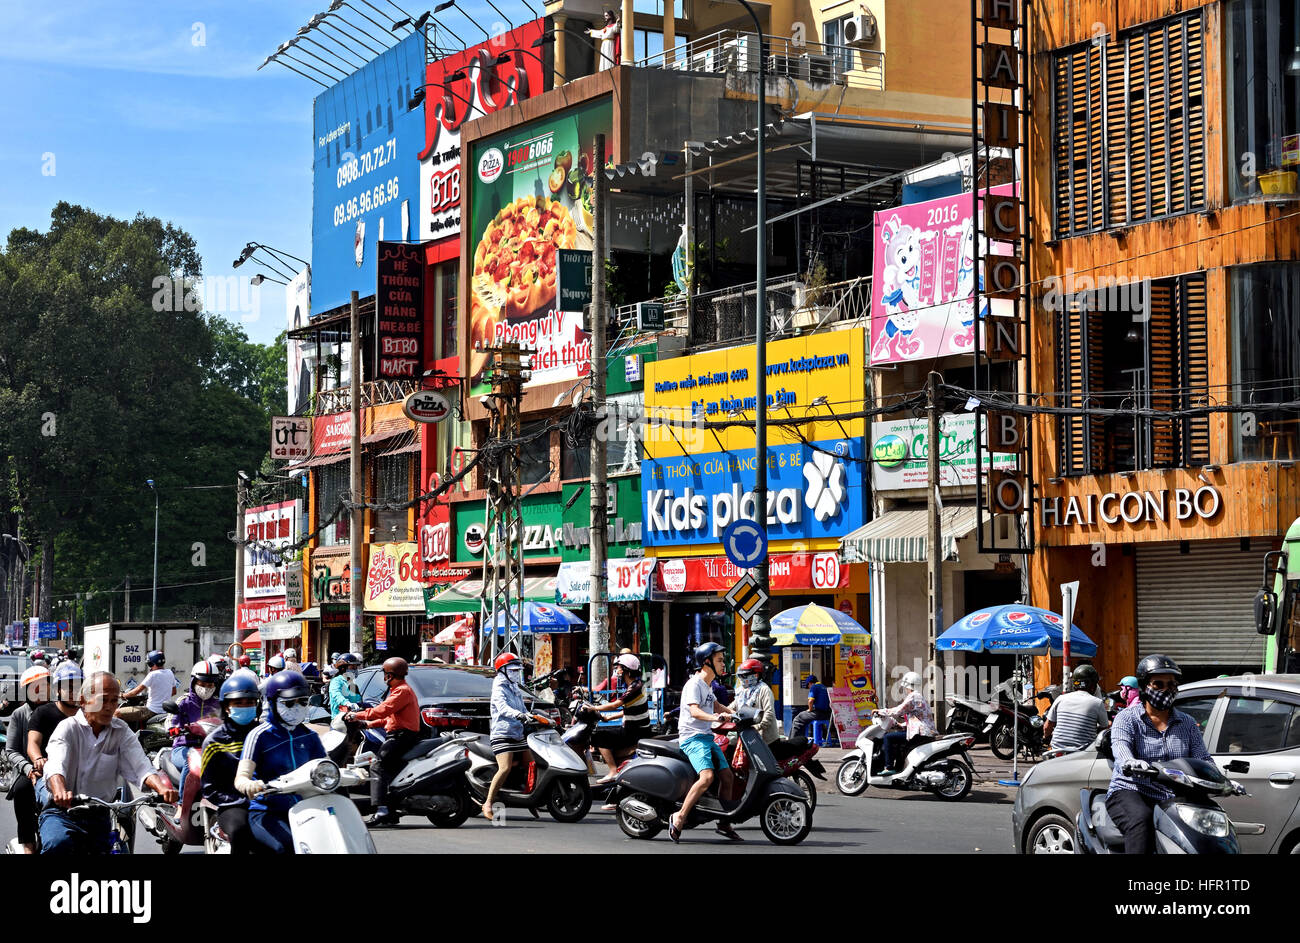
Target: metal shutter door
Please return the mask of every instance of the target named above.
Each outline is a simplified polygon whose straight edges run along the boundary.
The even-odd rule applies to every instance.
[[[1139,656],[1158,651],[1169,655],[1179,662],[1192,665],[1261,665],[1263,641],[1255,632],[1253,620],[1253,598],[1261,579],[1262,552],[1241,552],[1238,542],[1227,542],[1192,542],[1189,554],[1180,554],[1177,545],[1145,547],[1136,549],[1137,633]]]

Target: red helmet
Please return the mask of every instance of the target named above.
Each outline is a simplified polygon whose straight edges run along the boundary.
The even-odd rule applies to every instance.
[[[249,655],[245,654],[240,656],[237,661],[239,667],[244,668],[250,667],[251,663],[251,659]]]
[[[494,662],[494,668],[499,671],[511,664],[520,661],[519,657],[514,652],[505,652],[498,656]]]
[[[752,673],[761,675],[764,671],[764,666],[757,658],[750,658],[741,663],[737,668],[736,675],[742,675]]]

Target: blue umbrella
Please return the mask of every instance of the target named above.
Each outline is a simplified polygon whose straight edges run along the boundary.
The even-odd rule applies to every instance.
[[[498,634],[504,633],[506,628],[532,634],[567,633],[586,627],[586,623],[571,610],[559,606],[525,601],[523,605],[522,616],[518,605],[512,607],[509,621],[505,612],[498,612],[495,625]]]
[[[971,613],[956,622],[936,640],[936,651],[1001,652],[1016,654],[1061,654],[1065,622],[1060,616],[1045,609],[1017,604],[983,608]],[[1089,658],[1095,656],[1098,646],[1073,624],[1069,629],[1072,654]]]

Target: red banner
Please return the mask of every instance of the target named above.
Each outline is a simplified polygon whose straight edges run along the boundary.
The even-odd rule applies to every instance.
[[[344,451],[350,448],[352,430],[350,413],[338,413],[317,417],[313,422],[312,455],[322,455]]]
[[[280,597],[262,600],[257,602],[239,606],[238,615],[238,627],[242,632],[254,629],[266,622],[287,619],[292,613],[286,603],[285,597]]]
[[[776,554],[769,559],[769,584],[772,590],[814,590],[830,592],[849,585],[849,568],[840,562],[836,551],[812,553]],[[679,593],[726,592],[747,571],[737,568],[725,557],[705,557],[701,558],[669,559],[660,558],[655,577],[655,587],[658,592]]]

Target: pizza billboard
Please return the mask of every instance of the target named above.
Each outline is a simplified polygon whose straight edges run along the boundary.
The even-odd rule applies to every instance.
[[[470,181],[470,289],[468,293],[471,384],[480,385],[487,358],[472,349],[478,344],[486,346],[513,341],[536,350],[531,363],[533,385],[560,382],[586,375],[590,369],[590,342],[581,311],[560,311],[557,301],[557,254],[560,249],[594,249],[594,220],[591,213],[595,169],[594,140],[596,133],[611,134],[613,102],[605,97],[475,142],[464,169]]]

